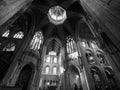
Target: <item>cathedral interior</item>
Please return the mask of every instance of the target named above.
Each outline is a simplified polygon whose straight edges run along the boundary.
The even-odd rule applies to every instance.
[[[120,90],[120,0],[0,0],[0,90]]]

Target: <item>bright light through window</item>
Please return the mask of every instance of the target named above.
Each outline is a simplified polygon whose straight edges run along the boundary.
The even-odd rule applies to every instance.
[[[36,32],[32,40],[30,45],[30,49],[37,50],[39,50],[41,45],[43,42],[43,37],[41,32]]]
[[[50,50],[49,55],[55,55],[56,57],[56,52],[52,51],[51,52]]]
[[[16,38],[21,39],[25,36],[24,35],[22,31],[20,31],[14,35],[13,38]]]
[[[53,74],[57,74],[57,68],[55,67],[53,67]]]
[[[78,51],[77,50],[77,49],[75,41],[74,42],[73,38],[69,37],[68,36],[66,45],[67,49],[67,53],[70,54]]]
[[[48,17],[51,23],[55,24],[56,25],[64,23],[64,21],[65,21],[67,17],[66,12],[62,7],[58,6],[55,6],[50,8],[48,13]]]
[[[57,63],[57,57],[54,57],[54,63]]]
[[[10,33],[10,30],[8,30],[1,36],[4,37],[8,37]]]
[[[49,72],[49,68],[50,70],[49,66],[46,66],[45,71],[46,74],[50,73]]]

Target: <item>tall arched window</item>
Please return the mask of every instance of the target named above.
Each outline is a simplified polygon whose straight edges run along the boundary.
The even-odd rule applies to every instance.
[[[57,63],[57,57],[54,57],[53,60],[54,63]]]
[[[30,49],[37,50],[39,50],[41,45],[43,42],[43,37],[41,32],[39,31],[37,32],[36,32],[30,44]]]
[[[46,62],[49,63],[50,63],[51,59],[51,57],[49,56],[46,57]]]
[[[99,72],[98,74],[97,70],[93,69],[91,69],[92,76],[95,83],[95,86],[96,90],[102,90],[102,83],[103,83],[101,78],[100,77]]]
[[[67,49],[67,53],[69,54],[69,58],[70,58],[74,59],[78,57],[77,47],[75,42],[73,38],[71,37],[67,37],[67,41],[66,45]]]
[[[22,39],[24,36],[23,32],[21,31],[20,31],[14,35],[13,38]]]
[[[45,73],[48,74],[50,70],[50,68],[51,67],[47,66],[45,68]]]
[[[67,44],[66,42],[67,48],[67,53],[72,53],[76,51],[76,46],[75,42],[72,37],[68,37],[67,40]]]
[[[53,74],[57,74],[57,67],[55,65],[53,68]]]
[[[10,33],[10,30],[8,30],[4,32],[2,36],[3,37],[8,37]]]
[[[13,43],[9,43],[8,45],[3,48],[3,51],[15,51],[15,44]]]

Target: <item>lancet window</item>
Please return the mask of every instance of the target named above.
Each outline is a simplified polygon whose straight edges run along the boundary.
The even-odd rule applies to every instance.
[[[14,35],[13,38],[22,39],[24,36],[23,32],[21,31],[20,31]]]
[[[36,32],[30,44],[30,49],[37,50],[39,50],[41,46],[41,45],[43,42],[43,37],[42,33],[38,31],[39,32]]]
[[[45,73],[48,74],[50,70],[50,68],[51,67],[47,66],[45,68]]]
[[[5,31],[2,35],[2,37],[8,37],[10,33],[10,30]]]
[[[68,53],[70,58],[74,59],[78,57],[77,47],[75,42],[73,38],[72,37],[68,37],[67,40],[66,46],[67,50],[67,54]]]

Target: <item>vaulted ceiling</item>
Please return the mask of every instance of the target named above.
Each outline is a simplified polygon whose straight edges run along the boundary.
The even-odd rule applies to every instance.
[[[82,8],[77,0],[35,0],[32,5],[34,10],[33,11],[35,12],[37,20],[36,18],[36,24],[37,28],[41,29],[42,30],[45,37],[46,38],[53,36],[56,36],[60,38],[58,39],[64,40],[66,36],[70,35],[73,36],[74,36],[75,30],[76,25],[77,23],[81,18],[82,12],[83,14],[83,10]],[[50,8],[54,6],[60,6],[64,9],[65,9],[67,14],[67,18],[63,24],[57,25],[52,24],[49,20],[47,15]]]

